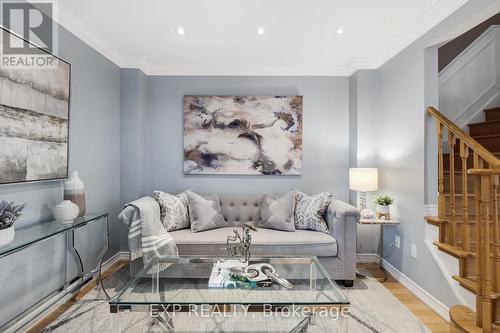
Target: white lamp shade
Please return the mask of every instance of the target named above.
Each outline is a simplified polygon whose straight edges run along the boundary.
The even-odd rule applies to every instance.
[[[352,190],[364,192],[373,191],[378,191],[378,168],[349,168],[349,179],[350,189]]]

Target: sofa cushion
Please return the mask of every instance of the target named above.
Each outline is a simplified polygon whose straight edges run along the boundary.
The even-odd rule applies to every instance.
[[[258,228],[258,232],[252,232],[252,243],[251,250],[252,256],[267,255],[267,256],[276,255],[316,256],[320,257],[337,256],[337,243],[334,237],[325,233],[307,230],[298,230],[294,232],[288,232],[262,228]],[[192,233],[189,229],[174,231],[170,233],[174,239],[178,247],[180,255],[189,255],[212,256],[217,255],[222,256],[226,254],[226,237],[233,234],[234,227],[225,227],[196,233]]]

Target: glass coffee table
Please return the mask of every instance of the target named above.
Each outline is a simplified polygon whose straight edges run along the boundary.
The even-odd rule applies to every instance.
[[[209,280],[218,259],[214,257],[203,258],[187,256],[155,259],[135,273],[124,287],[120,289],[115,297],[110,300],[110,311],[116,321],[119,313],[139,311],[149,313],[152,325],[157,325],[169,332],[175,332],[173,315],[178,312],[194,313],[191,320],[201,320],[215,313],[219,315],[223,313],[234,314],[244,317],[251,313],[258,312],[263,316],[287,315],[290,320],[297,320],[290,332],[306,332],[309,326],[313,326],[320,317],[331,317],[335,322],[336,331],[347,331],[348,308],[349,302],[328,272],[316,257],[266,257],[252,258],[247,264],[268,264],[272,266],[276,275],[287,280],[293,285],[286,288],[275,281],[271,282],[226,284],[226,287],[209,287]],[[114,329],[120,331],[118,322]]]

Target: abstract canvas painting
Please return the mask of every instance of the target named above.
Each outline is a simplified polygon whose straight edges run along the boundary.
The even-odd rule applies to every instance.
[[[303,100],[302,96],[184,96],[184,174],[222,174],[245,175],[300,175],[302,171],[302,130]]]
[[[70,83],[70,64],[56,58],[57,65],[52,68],[22,69],[0,67],[0,184],[42,180],[66,178],[68,166],[69,87]]]

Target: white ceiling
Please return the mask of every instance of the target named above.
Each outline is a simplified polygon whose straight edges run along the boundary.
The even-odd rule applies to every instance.
[[[251,0],[151,0],[147,1],[129,0],[58,0],[59,8],[56,20],[83,40],[122,67],[137,67],[151,75],[349,75],[358,69],[377,68],[465,3],[467,0]],[[176,30],[180,25],[185,29],[185,35],[177,35]],[[261,37],[256,32],[259,26],[266,31]],[[340,35],[336,34],[337,27],[343,27],[344,33]]]

